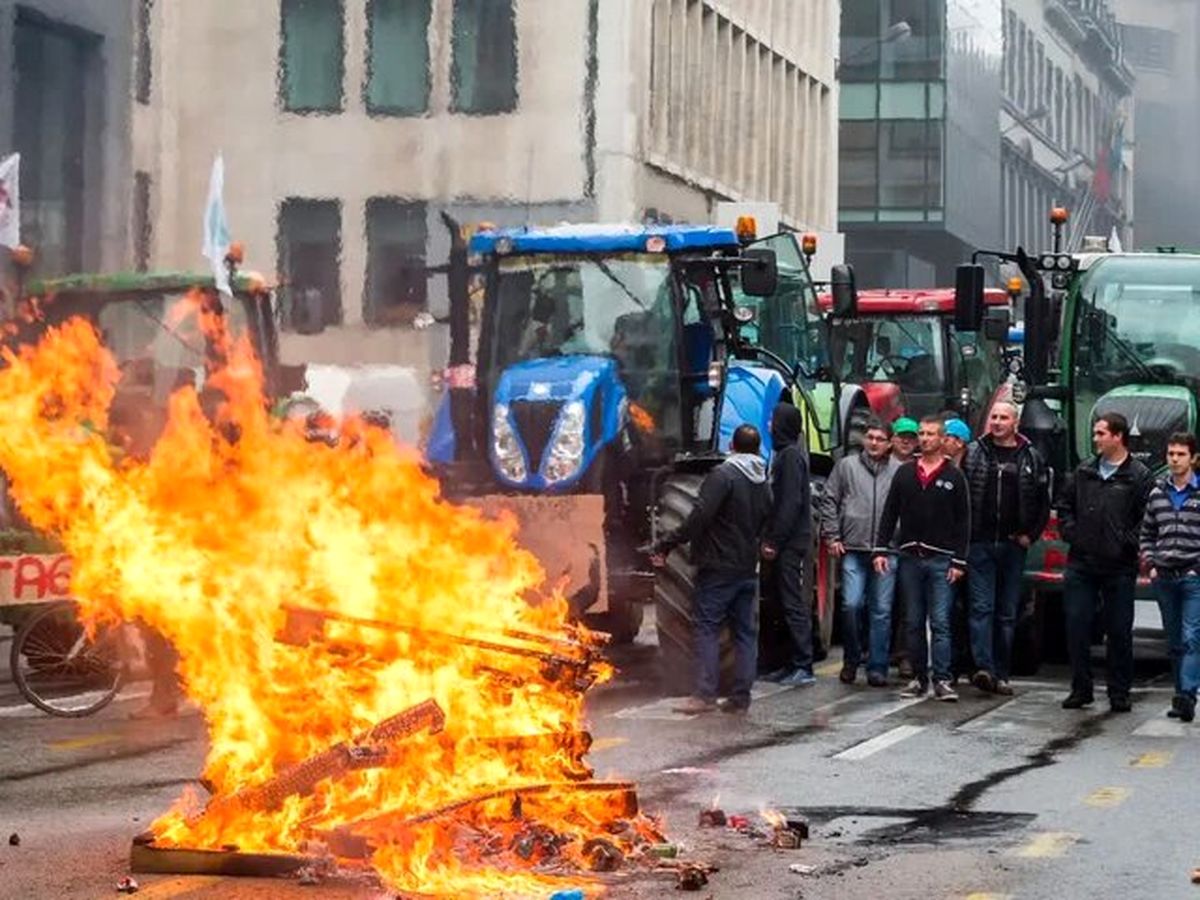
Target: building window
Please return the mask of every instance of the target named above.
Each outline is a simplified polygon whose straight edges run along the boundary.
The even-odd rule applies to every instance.
[[[1143,26],[1122,25],[1122,36],[1126,59],[1136,68],[1165,72],[1171,72],[1174,68],[1176,51],[1176,37],[1173,31]]]
[[[135,80],[135,98],[139,103],[146,104],[150,102],[152,83],[152,19],[154,0],[138,0],[136,15],[136,57]]]
[[[377,115],[403,116],[418,115],[427,112],[431,85],[428,35],[431,16],[432,0],[370,0],[368,8],[368,45],[367,80],[364,101],[368,112]]]
[[[517,102],[517,38],[513,0],[454,0],[453,10],[452,61],[452,110],[472,114],[497,114],[515,110]]]
[[[342,0],[282,0],[279,86],[282,105],[286,111],[303,113],[340,111],[343,107],[344,37],[343,33],[344,11]]]
[[[284,314],[284,327],[302,334],[319,332],[324,326],[340,324],[342,317],[340,274],[341,234],[341,206],[339,201],[289,198],[281,204],[278,216],[277,249],[279,271],[282,275],[281,296]]]
[[[840,125],[839,146],[839,208],[844,209],[874,210],[878,206],[877,196],[878,182],[877,167],[878,125],[876,120],[864,121],[842,121]]]
[[[427,234],[426,207],[423,202],[411,202],[395,198],[370,198],[366,207],[367,258],[366,293],[363,306],[364,320],[371,325],[408,325],[427,307],[427,276],[425,270],[425,258]]]
[[[142,171],[136,171],[134,180],[133,219],[134,258],[136,271],[144,272],[149,269],[150,264],[153,229],[153,222],[151,214],[151,204],[152,180],[149,173]]]

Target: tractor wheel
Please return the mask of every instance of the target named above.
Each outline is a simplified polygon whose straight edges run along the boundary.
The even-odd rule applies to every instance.
[[[658,570],[654,590],[661,679],[664,695],[675,696],[690,694],[695,688],[694,622],[692,596],[695,574],[688,547],[681,546],[670,553],[663,568]],[[665,480],[659,499],[659,527],[665,531],[672,530],[682,523],[697,502],[703,475],[679,474]],[[732,643],[724,632],[721,638],[720,678],[722,690],[731,683],[734,663]]]

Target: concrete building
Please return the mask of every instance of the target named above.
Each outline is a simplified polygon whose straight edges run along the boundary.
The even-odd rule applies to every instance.
[[[285,0],[135,1],[141,23],[134,117],[135,223],[139,260],[153,267],[200,265],[201,219],[211,162],[220,150],[226,165],[226,203],[232,230],[247,246],[248,266],[279,275],[285,301],[283,352],[288,362],[388,362],[427,370],[445,363],[443,326],[413,331],[420,312],[446,312],[444,283],[423,277],[422,265],[444,261],[449,240],[439,218],[443,210],[466,222],[549,223],[565,220],[711,220],[716,202],[727,200],[777,200],[786,226],[836,230],[836,91],[833,74],[838,4],[832,0]]]
[[[1200,146],[1200,2],[1196,0],[1117,0],[1116,4],[1128,64],[1135,73],[1134,110],[1138,140],[1134,187],[1137,205],[1133,228],[1133,240],[1139,248],[1171,245],[1200,248],[1200,169],[1190,160]]]
[[[132,7],[129,0],[0,0],[0,159],[15,151],[22,154],[20,193],[22,240],[37,248],[36,271],[48,274],[119,267],[126,264],[132,191],[130,151]]]
[[[927,287],[952,283],[954,268],[977,246],[996,246],[1001,236],[999,139],[1002,14],[1001,0],[844,0],[841,31],[840,183],[839,219],[846,236],[847,258],[857,267],[859,285],[874,287]]]
[[[1005,246],[1044,249],[1050,246],[1049,210],[1055,206],[1066,206],[1072,213],[1067,242],[1076,249],[1086,234],[1110,236],[1115,232],[1127,247],[1134,213],[1132,91],[1135,78],[1125,62],[1122,35],[1109,0],[1006,0],[1004,19],[1005,55],[1003,75],[1003,107],[1000,123],[1002,142],[1002,186]]]

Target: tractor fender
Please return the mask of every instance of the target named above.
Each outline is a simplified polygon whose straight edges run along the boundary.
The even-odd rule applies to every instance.
[[[838,422],[840,428],[839,439],[843,449],[856,449],[861,443],[861,433],[858,437],[858,446],[854,439],[856,429],[860,429],[871,410],[868,397],[862,386],[846,384],[841,386],[838,400],[839,417]]]
[[[778,372],[773,369],[739,361],[729,367],[721,411],[719,450],[727,452],[731,444],[733,433],[740,425],[748,423],[757,426],[762,438],[762,455],[769,460],[771,451],[770,422],[775,407],[786,390],[786,384]]]

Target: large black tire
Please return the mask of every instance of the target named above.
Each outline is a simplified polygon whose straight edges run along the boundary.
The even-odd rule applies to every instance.
[[[695,570],[690,558],[690,549],[685,545],[673,550],[656,576],[654,591],[662,691],[670,697],[691,694],[695,688],[694,613],[692,599]],[[703,474],[678,474],[670,477],[663,484],[658,503],[658,526],[660,533],[674,529],[682,523],[696,503],[703,478]],[[723,691],[732,681],[734,662],[732,644],[727,633],[723,633],[721,640],[721,683]]]

